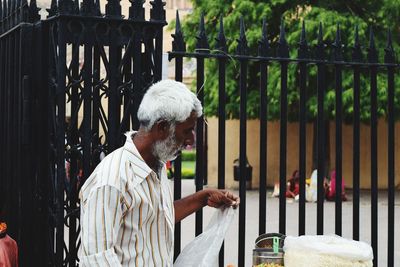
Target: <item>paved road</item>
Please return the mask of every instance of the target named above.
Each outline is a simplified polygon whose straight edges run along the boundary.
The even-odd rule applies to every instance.
[[[254,246],[254,242],[258,234],[258,199],[259,195],[257,191],[248,191],[246,199],[246,251],[245,255],[246,259],[246,266],[251,266],[252,262],[252,250]],[[379,250],[378,252],[379,266],[383,267],[387,266],[387,212],[388,209],[386,192],[380,192],[378,204],[379,226],[378,239]],[[225,243],[225,264],[232,264],[237,266],[238,243],[238,221],[235,221],[231,226],[228,232]],[[370,213],[371,207],[369,193],[363,191],[360,206],[360,221],[362,222],[360,230],[360,239],[370,244]],[[267,205],[267,232],[278,232],[278,221],[279,203],[277,198],[271,198],[268,192]],[[287,235],[297,235],[298,207],[298,203],[294,202],[287,202]],[[397,192],[396,198],[395,211],[396,228],[395,231],[395,266],[399,266],[400,258],[400,192]],[[343,203],[343,236],[347,238],[352,238],[352,207],[351,196],[349,196],[350,200]],[[306,203],[306,234],[316,234],[316,203]],[[324,208],[324,225],[325,233],[334,233],[334,218],[335,206],[333,202],[326,202]],[[194,231],[195,219],[193,214],[182,222],[182,246],[184,246],[194,238]],[[184,180],[182,186],[183,197],[195,191],[193,180]],[[204,208],[204,226],[206,226],[213,213],[213,209],[209,208]]]

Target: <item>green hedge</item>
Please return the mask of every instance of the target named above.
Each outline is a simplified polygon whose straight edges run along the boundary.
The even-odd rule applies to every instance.
[[[195,173],[193,169],[186,168],[182,168],[182,179],[193,179],[195,175]]]
[[[183,150],[182,153],[182,161],[196,161],[196,151],[194,150]]]

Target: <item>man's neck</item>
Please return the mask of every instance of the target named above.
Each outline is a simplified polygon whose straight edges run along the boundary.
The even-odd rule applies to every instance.
[[[159,162],[154,156],[152,152],[152,147],[153,143],[152,139],[151,134],[150,134],[139,129],[139,131],[131,137],[133,142],[143,159],[146,163],[151,169],[156,170],[159,168]]]

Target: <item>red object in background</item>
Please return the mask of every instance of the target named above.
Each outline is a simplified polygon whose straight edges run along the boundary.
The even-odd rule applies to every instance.
[[[166,164],[167,171],[168,169],[169,171],[172,167],[171,161],[167,161]]]
[[[295,198],[299,193],[299,171],[297,170],[295,170],[292,175],[292,177],[288,180],[286,193],[286,197],[289,198]]]
[[[2,231],[0,231],[0,242],[0,267],[18,267],[18,248],[16,242],[11,237],[6,234],[6,225]],[[5,225],[5,223],[1,223],[1,225]]]
[[[328,189],[326,191],[326,199],[331,201],[335,200],[336,192],[336,172],[334,169],[331,173],[330,177],[330,181]],[[342,186],[341,184],[342,192],[342,200],[346,202],[347,198],[345,194],[345,185],[343,177],[342,180]]]

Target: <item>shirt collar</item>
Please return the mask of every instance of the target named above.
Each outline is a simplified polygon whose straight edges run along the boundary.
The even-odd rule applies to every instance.
[[[140,167],[140,170],[135,171],[135,175],[139,176],[140,178],[144,179],[150,175],[152,173],[154,174],[150,176],[158,177],[157,176],[157,175],[147,164],[144,160],[133,142],[132,137],[133,135],[137,133],[137,131],[132,131],[125,133],[126,139],[124,146],[125,149],[132,154],[132,156],[130,160],[136,165]],[[160,165],[163,166],[165,164],[160,161]],[[161,179],[161,177],[158,178]]]

